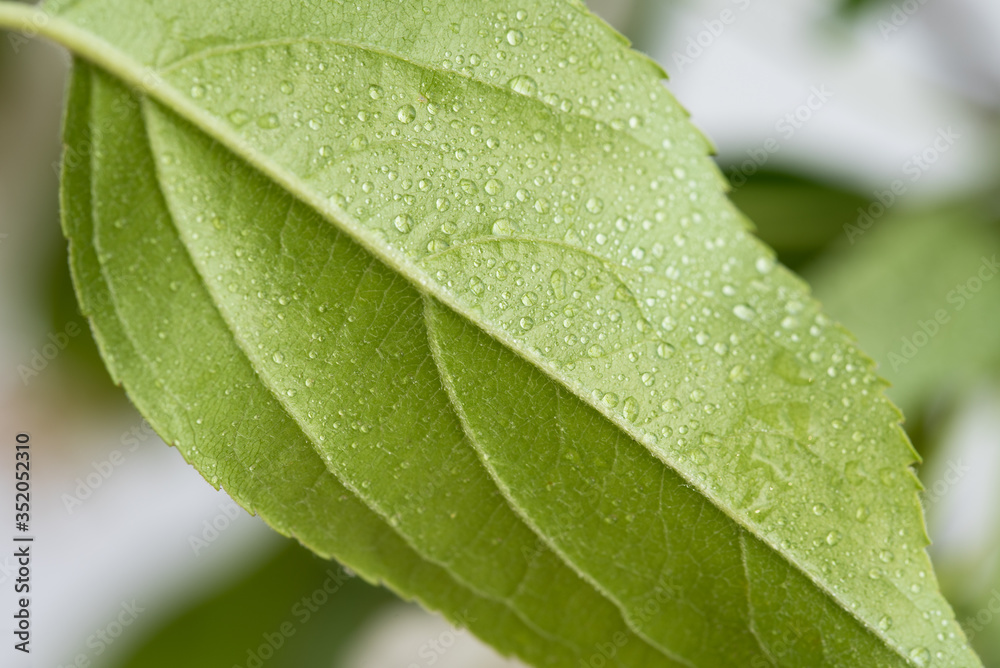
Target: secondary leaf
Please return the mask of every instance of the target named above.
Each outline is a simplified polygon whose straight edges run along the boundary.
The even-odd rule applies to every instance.
[[[293,543],[289,544],[259,567],[238,581],[193,603],[162,624],[122,661],[112,664],[117,668],[173,668],[180,665],[196,668],[253,665],[254,658],[272,668],[300,668],[304,666],[342,667],[344,654],[357,630],[393,599],[385,590],[369,586]],[[273,657],[260,649],[263,644],[273,649]]]
[[[820,255],[832,241],[842,239],[844,222],[857,218],[857,210],[870,204],[868,200],[854,192],[804,176],[776,171],[762,171],[750,177],[743,176],[737,171],[724,171],[745,181],[731,192],[730,196],[735,205],[754,222],[757,236],[775,250],[782,263],[796,270]]]
[[[54,4],[45,31],[97,66],[78,65],[67,123],[68,155],[63,204],[77,285],[109,366],[153,425],[211,480],[283,532],[471,628],[490,642],[539,666],[595,663],[624,666],[978,666],[936,585],[927,557],[909,445],[867,359],[751,234],[726,198],[704,141],[659,82],[662,72],[576,3],[269,3],[79,0]]]
[[[1000,369],[1000,346],[995,332],[1000,324],[1000,281],[995,278],[1000,266],[996,252],[1000,245],[997,233],[988,216],[976,207],[956,207],[921,213],[901,213],[879,221],[853,245],[808,268],[806,274],[829,313],[850,327],[866,350],[879,363],[879,371],[894,384],[889,395],[912,417],[936,394],[961,389]]]

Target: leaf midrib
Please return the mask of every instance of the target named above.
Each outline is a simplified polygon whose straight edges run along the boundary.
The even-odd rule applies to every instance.
[[[506,332],[485,322],[478,322],[469,309],[453,296],[436,285],[402,253],[383,246],[375,235],[361,227],[344,223],[352,220],[348,214],[303,188],[297,176],[244,142],[224,123],[192,102],[162,78],[158,69],[141,65],[130,56],[102,39],[66,20],[35,8],[0,2],[0,25],[8,24],[46,36],[123,81],[139,93],[155,100],[219,143],[281,187],[292,196],[319,213],[389,268],[404,277],[420,292],[440,301],[592,407],[634,440],[641,442],[626,423],[607,408],[593,402],[570,383],[550,370],[542,359],[527,351],[520,350]],[[734,513],[725,502],[672,462],[666,461],[662,453],[653,453],[740,527],[760,540],[849,614],[862,628],[878,637],[908,665],[914,665],[903,648],[876,626],[871,626],[846,602],[802,565],[763,537],[744,519]]]
[[[417,61],[395,52],[372,45],[352,40],[328,37],[305,36],[291,37],[239,42],[205,49],[171,62],[157,71],[166,74],[189,65],[205,61],[217,55],[235,53],[274,46],[290,46],[298,44],[328,44],[342,46],[377,55],[408,64],[416,68],[441,75],[459,77],[486,87],[499,93],[533,100],[555,111],[557,107],[540,99],[515,93],[508,87],[499,85],[491,81],[474,77],[459,70],[445,69],[426,62]],[[595,119],[580,114],[574,111],[565,112],[558,110],[560,115],[573,117],[581,121],[591,122]],[[654,151],[656,147],[631,135],[626,135]]]

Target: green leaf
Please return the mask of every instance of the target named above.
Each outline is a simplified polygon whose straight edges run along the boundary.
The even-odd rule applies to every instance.
[[[980,654],[985,665],[991,667],[1000,666],[1000,636],[997,632],[997,625],[1000,620],[1000,550],[994,549],[991,560],[994,565],[992,578],[979,583],[975,595],[969,596],[966,590],[965,596],[959,595],[959,602],[956,606],[960,620],[974,647]],[[970,569],[965,569],[963,574],[967,580]]]
[[[249,664],[254,655],[268,659],[264,663],[271,668],[298,668],[302,666],[337,666],[354,633],[392,598],[384,590],[371,587],[356,578],[351,578],[339,568],[319,559],[294,543],[290,543],[243,578],[193,604],[165,622],[116,666],[142,668],[171,668],[182,665],[192,668],[210,668]],[[259,650],[262,644],[273,648],[273,657]]]
[[[1000,280],[996,280],[998,236],[987,214],[975,206],[896,214],[876,221],[869,230],[854,238],[854,243],[808,268],[806,275],[829,313],[852,329],[865,349],[879,363],[879,372],[893,383],[889,395],[912,417],[936,394],[961,391],[1000,370],[1000,344],[995,333],[1000,325]]]
[[[704,140],[660,84],[663,72],[575,2],[216,3],[79,0],[52,4],[45,31],[79,56],[68,113],[64,208],[76,284],[111,371],[156,429],[212,482],[286,534],[468,627],[499,648],[537,665],[696,666],[979,666],[936,585],[928,559],[910,447],[871,364],[753,235],[726,197]]]
[[[831,242],[842,238],[844,222],[857,218],[857,210],[870,204],[868,200],[854,192],[801,175],[774,171],[762,171],[747,177],[737,167],[726,170],[736,185],[730,195],[735,205],[755,223],[757,236],[774,249],[782,263],[792,268],[798,269],[821,254]]]
[[[838,7],[841,13],[850,18],[857,18],[866,14],[870,15],[880,10],[885,10],[885,6],[889,4],[886,0],[840,0]]]

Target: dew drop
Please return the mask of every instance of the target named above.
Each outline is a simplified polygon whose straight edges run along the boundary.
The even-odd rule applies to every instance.
[[[401,233],[408,233],[412,228],[412,220],[409,215],[397,215],[393,222],[396,229]]]
[[[534,96],[537,92],[537,84],[534,79],[525,75],[519,75],[512,78],[507,82],[510,89],[517,93],[528,96]]]
[[[496,221],[492,228],[493,235],[504,236],[512,236],[517,233],[518,229],[516,225],[508,219],[504,218]]]
[[[772,360],[772,368],[776,374],[789,383],[796,386],[807,385],[813,382],[813,379],[798,361],[793,353],[783,348]]]
[[[397,118],[402,123],[407,124],[413,121],[416,117],[416,109],[411,105],[404,105],[399,108],[397,112]]]
[[[742,320],[749,321],[753,319],[756,314],[752,308],[744,304],[739,304],[733,308],[733,313]]]
[[[506,36],[506,40],[510,45],[515,46],[519,45],[523,40],[523,35],[520,31],[512,29],[507,32]]]
[[[243,109],[235,109],[228,116],[229,121],[236,127],[240,127],[246,124],[249,120],[249,115]]]
[[[566,275],[561,269],[555,269],[550,276],[550,283],[556,298],[561,300],[566,298]]]
[[[635,422],[638,416],[639,410],[639,406],[638,402],[635,398],[630,396],[625,399],[623,407],[623,417],[629,422]]]
[[[919,666],[924,667],[929,666],[931,662],[931,656],[929,650],[921,645],[911,650],[909,654],[910,658]]]
[[[279,125],[279,120],[277,115],[272,113],[260,115],[257,120],[257,125],[263,129],[276,129]]]
[[[827,534],[826,539],[826,543],[831,546],[838,544],[841,540],[843,536],[839,531],[834,530]]]

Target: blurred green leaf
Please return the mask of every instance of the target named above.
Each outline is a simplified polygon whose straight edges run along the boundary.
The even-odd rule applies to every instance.
[[[874,11],[885,7],[889,7],[898,0],[839,0],[838,10],[844,15],[850,17],[856,17],[870,11]]]
[[[260,567],[239,581],[193,604],[160,626],[133,654],[116,665],[120,668],[223,668],[252,665],[251,658],[255,656],[268,668],[339,667],[337,658],[354,634],[377,609],[397,599],[387,590],[367,584],[359,578],[349,576],[338,564],[321,559],[293,541],[288,541],[286,546]]]
[[[857,218],[858,209],[870,204],[866,198],[850,190],[816,180],[804,175],[775,171],[762,171],[746,178],[746,182],[730,191],[730,199],[755,223],[757,235],[776,251],[781,262],[793,269],[798,269],[820,255],[831,242],[842,237],[842,225]],[[724,169],[725,173],[732,174],[732,170]]]
[[[970,637],[972,644],[981,655],[986,668],[1000,668],[1000,548],[993,556],[993,560],[997,567],[994,577],[989,585],[981,590],[982,594],[975,605],[963,608],[961,620]]]
[[[984,554],[961,556],[956,560],[944,562],[940,571],[942,587],[953,604],[957,618],[965,631],[970,642],[979,655],[985,668],[1000,668],[1000,526],[993,531],[993,550]]]
[[[804,271],[826,310],[856,334],[863,349],[877,361],[879,373],[894,385],[887,393],[909,415],[915,415],[931,397],[961,390],[984,375],[995,375],[1000,367],[1000,280],[995,263],[1000,256],[1000,237],[988,216],[975,206],[893,214],[877,220],[865,232]]]

